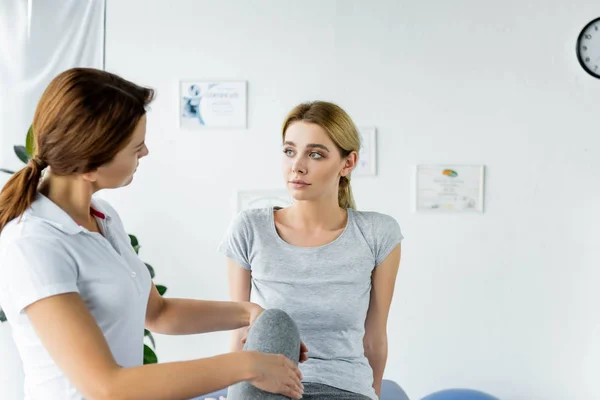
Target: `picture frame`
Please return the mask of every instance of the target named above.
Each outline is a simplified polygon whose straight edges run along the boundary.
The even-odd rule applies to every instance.
[[[414,187],[413,208],[414,212],[457,213],[484,213],[485,165],[455,164],[421,164],[414,167]]]
[[[361,148],[359,152],[358,162],[352,173],[352,177],[371,176],[377,176],[377,129],[374,127],[360,127],[358,128],[361,141]]]
[[[255,208],[278,207],[284,208],[293,204],[293,199],[286,189],[254,189],[252,190],[241,190],[237,192],[237,200],[236,204],[238,212],[248,209]]]
[[[247,129],[247,81],[214,81],[192,80],[180,80],[179,85],[179,127],[183,129]]]

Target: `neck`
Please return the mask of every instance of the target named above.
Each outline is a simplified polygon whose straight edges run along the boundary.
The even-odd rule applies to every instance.
[[[296,201],[290,209],[290,215],[299,227],[312,229],[316,228],[333,229],[338,229],[346,220],[347,211],[339,207],[337,196],[336,198],[326,198],[308,201]]]
[[[77,222],[83,225],[89,223],[92,218],[90,214],[91,204],[91,200],[94,190],[90,182],[84,180],[77,176],[55,176],[50,173],[45,178],[40,190],[43,194],[67,213]]]

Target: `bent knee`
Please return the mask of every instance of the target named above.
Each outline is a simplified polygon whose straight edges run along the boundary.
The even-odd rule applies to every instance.
[[[290,317],[288,313],[280,309],[267,309],[261,313],[261,314],[254,323],[254,326],[261,325],[284,327],[287,327],[297,329],[296,325],[292,318]]]

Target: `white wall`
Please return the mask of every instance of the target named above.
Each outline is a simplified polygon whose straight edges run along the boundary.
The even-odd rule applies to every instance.
[[[390,213],[401,223],[405,236],[403,260],[389,322],[390,354],[385,376],[398,381],[415,400],[438,389],[460,386],[482,389],[506,400],[551,400],[600,398],[600,388],[595,382],[600,356],[600,319],[595,306],[600,303],[597,236],[600,224],[597,208],[600,192],[596,184],[599,178],[598,102],[600,82],[584,74],[575,57],[575,40],[583,25],[600,14],[600,2],[589,0],[432,1],[328,1],[324,0],[218,1],[108,1],[106,68],[159,91],[149,116],[148,139],[151,155],[143,161],[131,187],[104,194],[119,209],[129,231],[139,236],[142,258],[157,268],[156,282],[167,284],[170,296],[227,299],[225,264],[216,247],[232,215],[236,189],[282,188],[279,167],[279,128],[286,112],[300,101],[320,99],[338,102],[360,124],[379,128],[379,176],[353,180],[358,207]],[[481,216],[438,216],[411,213],[411,165],[428,162],[483,163],[488,167],[486,213]],[[184,131],[177,128],[177,80],[184,78],[249,80],[249,129],[230,131]],[[227,333],[193,337],[157,337],[160,361],[205,357],[227,350]]]

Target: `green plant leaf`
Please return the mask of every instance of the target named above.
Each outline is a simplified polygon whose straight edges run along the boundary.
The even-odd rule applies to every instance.
[[[144,332],[144,336],[149,338],[150,341],[152,345],[152,348],[156,349],[155,341],[152,334],[149,330],[145,329]]]
[[[138,246],[139,246],[139,242],[136,236],[132,234],[129,234],[131,244],[133,247]]]
[[[0,307],[0,322],[6,322],[7,320],[6,316],[3,310]]]
[[[29,160],[31,157],[28,153],[25,147],[26,146],[16,145],[14,147],[14,151],[17,156],[23,163],[28,164]]]
[[[0,168],[0,172],[4,172],[10,174],[14,174],[15,172],[16,171],[7,170],[9,169]]]
[[[152,266],[147,263],[145,263],[146,266],[149,272],[152,279],[154,279],[155,275],[155,272]]]
[[[156,287],[160,295],[163,296],[167,290],[167,288],[165,286],[161,285],[156,285]]]
[[[156,364],[158,361],[157,357],[155,353],[150,347],[145,344],[144,345],[144,364]]]
[[[28,130],[26,137],[26,141],[25,148],[30,157],[33,156],[34,152],[34,144],[33,131],[33,127],[32,124]]]
[[[136,253],[137,254],[139,254],[139,251],[140,247],[139,242],[136,236],[129,234],[130,240],[131,245]]]

